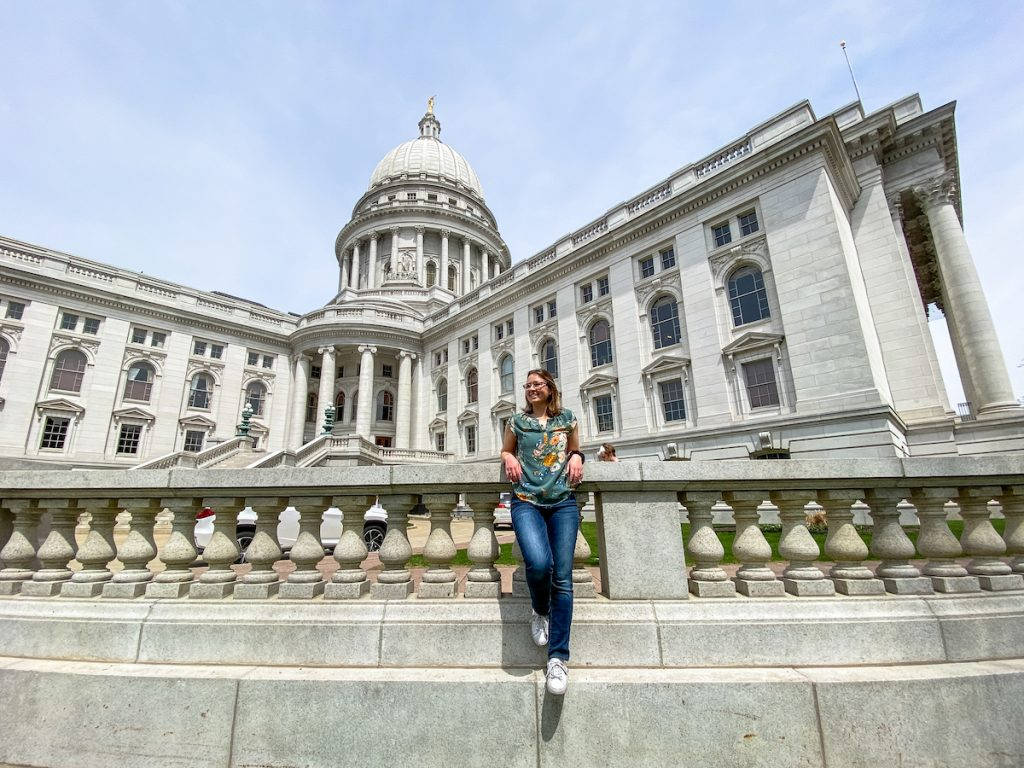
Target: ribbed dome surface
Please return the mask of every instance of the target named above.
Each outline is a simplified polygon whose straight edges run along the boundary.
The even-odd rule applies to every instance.
[[[467,187],[482,199],[484,197],[478,177],[468,162],[461,154],[444,143],[440,139],[429,136],[421,136],[415,139],[405,142],[388,152],[375,168],[370,181],[370,189],[387,179],[398,177],[404,174],[414,177],[422,173],[432,176],[441,176],[456,180]]]

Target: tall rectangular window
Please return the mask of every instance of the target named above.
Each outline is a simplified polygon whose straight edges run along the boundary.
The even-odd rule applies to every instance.
[[[538,306],[533,308],[534,320],[535,324],[541,324],[544,320],[544,306]]]
[[[506,329],[507,335],[511,336],[514,331],[514,323],[512,319],[506,320]]]
[[[608,295],[610,291],[609,278],[606,276],[602,276],[597,279],[598,293],[601,297]]]
[[[547,302],[548,318],[554,318],[557,314],[557,305],[556,300],[551,300]]]
[[[673,379],[666,381],[659,382],[664,418],[666,422],[685,420],[684,390],[681,379]]]
[[[464,429],[465,431],[465,446],[467,454],[471,454],[476,453],[477,449],[476,434],[476,425],[466,425]]]
[[[84,319],[83,326],[83,333],[92,335],[96,335],[98,332],[100,324],[99,320],[95,318],[87,318]]]
[[[660,253],[662,269],[668,269],[675,266],[675,257],[673,248],[669,248],[664,250]]]
[[[274,356],[270,355],[263,355],[262,360],[262,367],[266,369],[272,369],[274,362]],[[342,366],[340,376],[344,376],[344,369]]]
[[[387,378],[393,378],[393,369],[392,365],[388,364],[382,364],[382,377]]]
[[[750,408],[755,408],[775,406],[779,406],[779,397],[778,388],[775,376],[775,368],[771,357],[742,364]]]
[[[142,427],[136,424],[122,424],[119,434],[116,454],[134,455],[138,453]]]
[[[158,348],[162,348],[165,344],[166,338],[166,334],[159,332],[153,332],[151,339],[151,346]]]
[[[647,278],[653,276],[655,272],[655,266],[653,257],[648,257],[643,259],[639,262],[641,278]]]
[[[25,306],[23,303],[13,301],[9,301],[7,309],[6,316],[9,319],[18,320],[22,319]]]
[[[611,395],[601,395],[594,398],[594,406],[598,432],[608,432],[614,430],[614,421],[612,407],[612,399]]]
[[[437,432],[435,435],[435,440],[436,450],[439,452],[445,452],[445,432]]]
[[[256,366],[259,361],[259,353],[250,351],[247,355],[247,365],[252,366]]]
[[[207,346],[206,342],[200,341],[194,341],[193,350],[193,355],[198,356],[203,356],[206,354]]]
[[[712,232],[715,244],[715,247],[720,247],[731,242],[732,236],[729,222],[725,222],[712,228]]]
[[[210,357],[213,359],[221,359],[223,355],[223,346],[215,344],[212,344],[210,351]]]
[[[758,231],[759,227],[757,216],[755,211],[750,211],[739,216],[739,224],[741,232],[741,236],[745,236]]]
[[[502,340],[504,337],[504,323],[499,323],[494,326],[494,332],[495,340],[498,341]]]
[[[322,372],[321,366],[315,365],[311,365],[310,370],[310,379],[320,379]]]
[[[585,304],[591,302],[593,299],[593,286],[588,282],[580,287],[580,291],[581,303]]]
[[[205,436],[205,432],[201,430],[188,430],[186,432],[183,447],[184,452],[199,453],[202,449]]]
[[[40,448],[45,449],[55,449],[60,450],[64,448],[70,422],[69,418],[47,416],[45,420]]]

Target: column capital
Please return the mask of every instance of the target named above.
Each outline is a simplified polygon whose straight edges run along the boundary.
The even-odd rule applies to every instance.
[[[956,180],[953,171],[948,171],[942,174],[932,178],[923,184],[914,186],[913,193],[924,210],[946,203],[953,203],[957,192]]]
[[[446,239],[450,237],[451,235],[451,230],[447,229],[439,229],[441,237]]]
[[[317,348],[317,352],[322,355],[325,354],[336,354],[337,351],[335,345],[330,345],[328,346],[322,346]]]
[[[308,355],[303,351],[298,352],[294,352],[289,355],[289,360],[292,365],[296,364],[308,359]]]
[[[416,234],[420,235],[424,234],[426,228],[422,225],[414,227]]]
[[[471,238],[467,235],[463,235],[461,239],[464,245],[464,247],[470,247],[472,243],[472,242]]]
[[[371,231],[368,236],[370,240],[374,241],[378,240],[380,236],[378,232],[374,231]]]
[[[364,354],[368,352],[371,354],[376,354],[377,350],[377,346],[367,345],[359,345],[357,348],[360,353]]]
[[[393,236],[397,236],[398,233],[400,229],[400,227],[395,226],[391,226],[389,230]]]
[[[404,350],[400,350],[398,354],[399,358],[408,358],[411,360],[415,360],[418,354]]]

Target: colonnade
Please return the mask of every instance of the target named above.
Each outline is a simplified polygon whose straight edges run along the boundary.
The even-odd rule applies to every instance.
[[[288,444],[294,448],[303,445],[306,421],[305,414],[309,392],[310,371],[314,354],[320,355],[320,372],[315,423],[319,426],[323,424],[324,410],[335,403],[337,384],[337,365],[339,350],[332,344],[297,354],[292,357],[292,405]],[[417,354],[406,350],[392,350],[398,359],[397,389],[392,417],[395,428],[394,447],[404,449],[416,447],[421,430],[415,427],[414,403],[421,389],[421,363]],[[373,440],[373,429],[376,422],[374,411],[380,387],[375,386],[378,361],[378,347],[369,343],[356,346],[359,355],[358,384],[354,431],[365,439]],[[342,414],[337,414],[338,423],[342,421]]]
[[[381,232],[371,231],[365,240],[356,240],[345,252],[341,260],[339,291],[349,288],[358,289],[377,288],[391,281],[411,281],[422,287],[427,287],[426,264],[428,260],[436,260],[436,283],[449,288],[447,276],[451,265],[456,265],[458,278],[452,289],[459,296],[471,291],[472,250],[475,245],[481,255],[481,284],[502,272],[502,264],[498,255],[489,251],[486,245],[465,235],[455,235],[448,229],[429,230],[440,234],[440,255],[424,253],[424,237],[429,228],[422,226],[415,226],[415,259],[403,258],[399,251],[400,227],[389,228],[390,246],[387,271],[380,268],[382,261],[380,253]],[[365,272],[361,262],[365,247],[369,249]]]

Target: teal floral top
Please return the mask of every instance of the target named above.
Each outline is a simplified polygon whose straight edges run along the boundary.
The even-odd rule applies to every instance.
[[[577,428],[577,422],[573,413],[564,407],[559,415],[548,417],[543,427],[532,415],[517,412],[509,423],[517,442],[516,454],[522,468],[521,480],[511,485],[517,499],[547,506],[555,504],[568,498],[573,492],[568,483],[568,442],[570,434]]]

